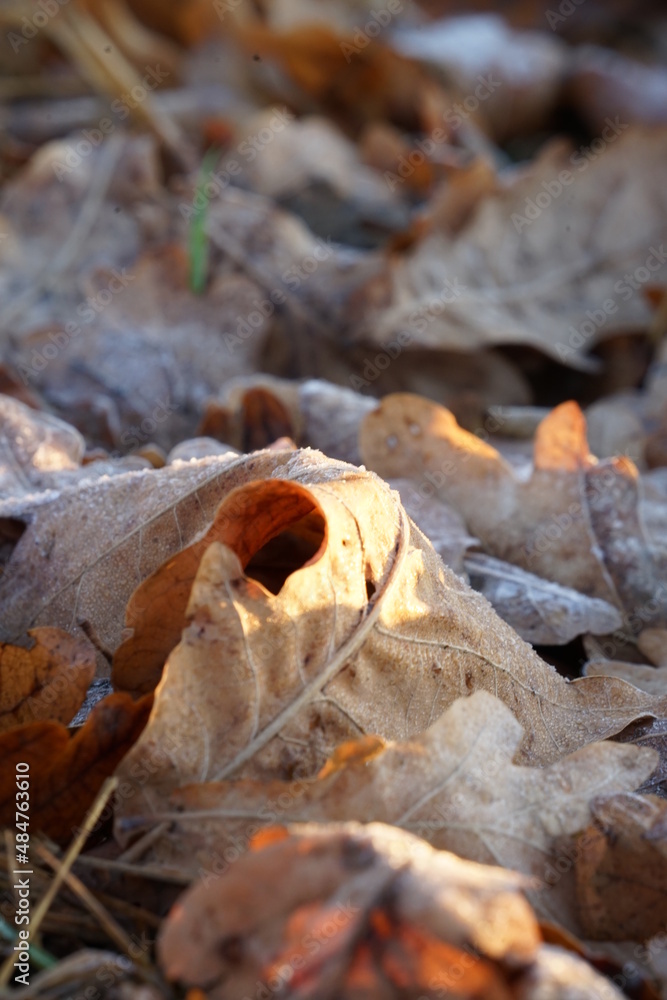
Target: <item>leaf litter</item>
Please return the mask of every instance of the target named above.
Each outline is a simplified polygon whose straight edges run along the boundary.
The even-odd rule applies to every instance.
[[[39,26],[30,5],[21,0],[0,11],[0,77],[6,132],[0,152],[0,803],[7,844],[0,929],[3,987],[12,976],[13,894],[17,772],[29,767],[32,898],[37,915],[30,956],[31,995],[44,998],[96,989],[123,1000],[261,997],[510,998],[665,995],[667,719],[667,426],[664,150],[664,28],[655,5],[589,3],[565,16],[536,1],[461,14],[449,3],[272,0],[264,5],[187,3],[163,10],[147,0],[77,0]]]

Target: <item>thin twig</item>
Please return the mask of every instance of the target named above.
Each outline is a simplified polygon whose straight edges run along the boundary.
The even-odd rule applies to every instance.
[[[107,802],[117,787],[119,779],[112,777],[105,781],[85,819],[83,824],[74,840],[70,846],[49,888],[37,906],[32,916],[30,926],[31,938],[36,935],[42,922],[68,873],[95,825]],[[0,969],[0,989],[6,985],[12,973],[15,958],[12,952]]]
[[[192,881],[192,877],[185,875],[181,870],[151,865],[141,866],[115,860],[101,858],[85,855],[77,859],[77,864],[123,874],[179,885],[189,885]]]
[[[89,911],[99,922],[112,941],[130,957],[134,958],[132,953],[135,949],[132,941],[125,931],[109,913],[103,905],[72,871],[65,874],[65,883],[79,898]],[[54,856],[44,844],[37,844],[36,849],[37,853],[56,873],[62,864],[61,860]],[[147,961],[146,956],[142,955],[136,959],[144,965]]]
[[[133,862],[141,858],[150,847],[166,833],[171,823],[161,823],[149,831],[133,844],[120,856],[119,860],[126,862]]]

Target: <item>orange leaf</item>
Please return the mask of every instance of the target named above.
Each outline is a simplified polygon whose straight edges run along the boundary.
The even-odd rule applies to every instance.
[[[0,737],[0,825],[14,826],[16,788],[15,779],[17,763],[29,764],[30,796],[30,824],[33,832],[41,831],[60,843],[69,842],[75,828],[83,819],[105,778],[111,775],[144,728],[152,705],[152,696],[147,696],[135,703],[128,694],[118,693],[109,696],[95,706],[84,726],[71,738],[65,726],[52,722],[36,722],[14,728]]]

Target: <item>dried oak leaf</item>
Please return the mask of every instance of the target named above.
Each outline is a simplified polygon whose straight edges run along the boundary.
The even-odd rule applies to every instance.
[[[602,599],[626,612],[627,625],[632,629],[667,621],[667,556],[648,533],[642,516],[642,482],[632,461],[622,458],[597,461],[589,455],[584,417],[576,403],[564,403],[552,411],[537,428],[534,447],[534,466],[530,478],[520,477],[496,449],[458,426],[451,412],[418,396],[398,394],[386,398],[364,420],[360,429],[360,448],[365,465],[387,478],[401,476],[425,483],[463,515],[470,533],[479,539],[487,553],[591,597]]]
[[[419,491],[415,482],[407,479],[388,479],[389,485],[398,490],[407,513],[428,538],[445,563],[469,581],[473,587],[484,595],[502,619],[512,626],[530,644],[558,645],[567,643],[580,634],[606,635],[621,627],[622,619],[617,609],[603,600],[588,597],[573,589],[543,579],[514,565],[479,552],[467,550],[478,546],[478,540],[469,535],[462,515],[436,493],[428,481]]]
[[[54,722],[36,722],[22,725],[0,735],[0,826],[13,826],[16,801],[16,763],[23,762],[29,764],[30,780],[30,829],[40,830],[58,842],[68,842],[83,819],[105,778],[112,774],[145,725],[153,698],[148,696],[136,702],[124,693],[112,694],[96,705],[84,725],[71,737],[64,726]]]
[[[667,801],[658,797],[625,793],[602,797],[591,803],[592,823],[582,836],[582,842],[576,856],[576,882],[579,917],[586,936],[594,940],[644,941],[667,930]]]
[[[324,822],[350,820],[392,823],[424,838],[437,848],[450,850],[470,860],[512,868],[530,876],[539,889],[531,898],[538,912],[577,931],[570,877],[558,876],[553,886],[554,866],[565,845],[591,822],[590,801],[604,789],[610,794],[635,790],[651,773],[658,759],[654,751],[608,742],[591,744],[544,768],[518,766],[512,762],[522,741],[522,728],[508,708],[490,694],[481,691],[457,701],[423,734],[406,743],[385,743],[374,737],[341,746],[316,778],[291,782],[233,781],[192,785],[173,794],[171,802],[183,814],[167,813],[177,823],[163,847],[168,857],[193,868],[210,866],[211,857],[248,842],[250,834],[269,821],[274,803],[279,803],[280,822]]]
[[[525,730],[518,759],[531,764],[547,764],[586,744],[612,735],[640,716],[667,714],[667,699],[655,699],[614,678],[588,678],[569,684],[533,652],[487,603],[441,562],[426,538],[409,522],[395,494],[373,475],[304,451],[286,454],[289,460],[275,476],[239,487],[223,500],[208,533],[167,563],[140,587],[129,606],[135,633],[118,652],[114,669],[115,682],[138,694],[154,685],[168,656],[149,726],[121,769],[123,779],[132,782],[132,769],[149,763],[152,775],[127,805],[133,813],[156,811],[178,785],[237,776],[285,779],[297,772],[314,775],[339,743],[368,734],[404,741],[425,730],[456,698],[480,689],[494,693],[512,709]],[[168,762],[154,763],[154,754],[168,749]]]
[[[0,497],[15,497],[24,493],[47,488],[54,485],[54,474],[62,471],[69,472],[79,468],[85,449],[83,437],[74,428],[49,414],[37,412],[11,397],[2,395],[0,399]]]
[[[659,668],[667,668],[667,629],[651,629],[649,628],[642,631],[638,637],[637,644],[640,651],[647,659],[647,661],[652,663]]]
[[[466,555],[464,565],[472,586],[486,597],[499,615],[515,629],[521,637],[532,644],[555,645],[565,644],[581,634],[606,635],[622,627],[622,619],[618,610],[606,601],[584,595],[578,591],[544,579],[514,565],[481,553],[472,552]]]
[[[432,1000],[445,994],[474,1000],[536,1000],[547,995],[555,1000],[578,1000],[586,994],[575,989],[578,982],[593,990],[608,986],[585,962],[558,949],[541,946],[537,921],[521,894],[522,878],[514,873],[471,863],[432,848],[407,832],[376,823],[365,826],[351,823],[316,826],[273,827],[254,842],[251,850],[221,877],[206,878],[189,889],[174,906],[158,937],[158,961],[167,978],[205,991],[210,1000],[282,992],[307,1000]],[[621,994],[611,988],[608,995],[620,998]]]
[[[27,722],[50,720],[66,725],[71,721],[83,702],[89,685],[95,674],[95,656],[89,644],[58,629],[43,627],[32,630],[29,634],[35,644],[29,649],[0,642],[0,733]]]
[[[384,271],[351,297],[347,310],[353,338],[381,345],[391,342],[432,349],[469,351],[502,344],[526,344],[565,364],[589,369],[594,363],[585,355],[598,341],[616,333],[646,330],[653,312],[642,294],[632,294],[623,276],[651,263],[656,284],[664,284],[667,265],[662,241],[667,217],[667,194],[661,182],[659,166],[667,154],[667,128],[617,127],[603,156],[592,158],[557,143],[544,151],[530,167],[480,203],[471,220],[456,237],[434,231],[403,256],[388,259]],[[562,197],[546,194],[559,184]],[[565,170],[570,174],[567,185],[558,180]],[[542,210],[538,207],[548,195],[552,203]],[[604,317],[599,323],[592,323],[590,316]]]
[[[436,496],[426,498],[415,489],[415,485],[410,479],[388,479],[388,485],[397,490],[406,512],[428,539],[445,564],[465,578],[464,559],[469,548],[478,545],[478,541],[469,534],[462,516],[451,506]]]
[[[123,474],[83,483],[71,488],[0,502],[0,540],[6,538],[6,553],[0,544],[5,569],[0,578],[0,640],[13,642],[37,625],[51,625],[91,637],[99,651],[98,672],[108,674],[108,661],[121,640],[125,608],[134,589],[148,575],[207,528],[222,497],[240,483],[272,473],[290,458],[285,452],[268,452],[240,458],[232,453],[208,459]],[[100,511],[113,512],[113,516],[100,517]]]

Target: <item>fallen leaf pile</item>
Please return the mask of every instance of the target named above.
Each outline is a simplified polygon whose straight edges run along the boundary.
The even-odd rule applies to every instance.
[[[546,995],[584,995],[584,989],[605,990],[610,997],[621,995],[579,959],[541,943],[537,923],[520,892],[525,882],[515,874],[462,861],[450,853],[434,851],[416,837],[375,822],[364,827],[355,824],[274,828],[251,845],[251,850],[225,878],[202,882],[187,893],[171,913],[158,942],[159,959],[167,978],[203,988],[214,998],[245,994],[257,988],[288,990],[302,997],[367,996],[437,996],[454,991],[457,996],[537,998]],[[295,869],[304,877],[288,881],[281,876]]]
[[[214,0],[76,0],[56,4],[11,0],[0,7],[0,805],[0,995],[121,1000],[599,1000],[667,998],[667,437],[666,20],[655,2],[455,4],[447,0]]]

